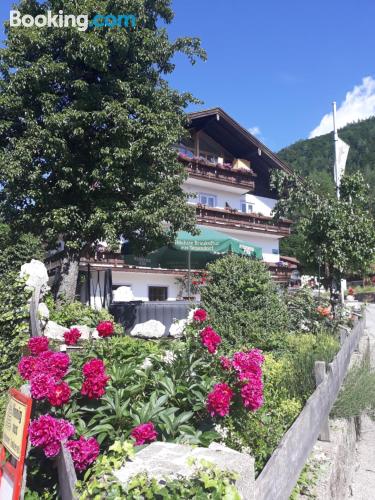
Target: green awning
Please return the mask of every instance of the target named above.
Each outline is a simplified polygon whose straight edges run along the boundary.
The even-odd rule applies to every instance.
[[[187,256],[190,252],[191,268],[198,269],[204,268],[208,262],[215,260],[218,256],[230,253],[233,253],[258,259],[262,259],[262,248],[251,243],[231,237],[223,233],[201,226],[197,226],[200,232],[197,236],[184,231],[178,231],[175,242],[168,246],[163,247],[150,253],[144,257],[137,257],[133,255],[125,256],[125,263],[131,265],[135,265],[147,267],[157,267],[174,269],[182,268],[187,269]]]

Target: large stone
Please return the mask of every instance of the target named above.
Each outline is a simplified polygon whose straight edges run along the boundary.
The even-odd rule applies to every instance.
[[[69,330],[69,329],[53,321],[48,321],[43,333],[47,337],[55,340],[59,340],[63,341],[64,339],[64,333]]]
[[[183,337],[185,328],[189,320],[185,319],[181,319],[176,321],[170,326],[169,333],[169,335],[175,338]]]
[[[218,466],[220,469],[232,471],[238,474],[236,485],[242,498],[246,500],[254,499],[254,459],[248,455],[236,451],[216,443],[212,443],[209,448],[194,447],[190,446],[164,442],[155,442],[137,453],[132,462],[128,462],[121,468],[114,472],[119,481],[125,484],[135,475],[146,472],[150,477],[154,477],[159,481],[165,478],[189,477],[194,472],[194,468],[188,465],[188,458],[196,458],[198,465],[203,459]]]
[[[165,332],[165,326],[160,322],[156,320],[150,320],[143,323],[140,323],[135,326],[130,333],[132,337],[133,336],[145,338],[159,338],[164,336]]]
[[[135,298],[132,292],[131,287],[127,286],[120,286],[120,287],[113,291],[113,302],[126,302],[133,301]]]
[[[48,275],[47,270],[43,262],[36,260],[32,259],[30,263],[27,263],[21,266],[20,277],[22,278],[27,277],[26,285],[32,288],[37,289],[42,289],[47,286],[48,282]]]

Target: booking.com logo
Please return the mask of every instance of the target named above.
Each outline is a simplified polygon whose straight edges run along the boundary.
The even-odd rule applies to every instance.
[[[136,16],[133,14],[122,14],[118,15],[110,14],[96,14],[90,21],[87,14],[74,15],[70,14],[66,14],[60,9],[56,15],[52,11],[48,11],[44,14],[34,16],[27,14],[22,15],[20,11],[16,10],[10,10],[10,27],[17,27],[21,26],[26,27],[54,27],[58,28],[75,27],[80,31],[86,31],[89,27],[98,28],[106,27],[111,28],[123,27],[128,28],[136,28]]]

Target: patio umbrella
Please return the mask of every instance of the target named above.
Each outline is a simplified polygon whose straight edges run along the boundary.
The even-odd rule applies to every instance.
[[[128,255],[124,257],[125,263],[132,265],[159,268],[157,267],[174,269],[184,268],[188,268],[188,288],[190,291],[190,279],[191,269],[203,269],[207,263],[213,261],[221,255],[232,253],[243,255],[253,258],[262,259],[262,249],[259,247],[248,242],[234,238],[218,231],[213,230],[203,226],[196,226],[199,230],[199,234],[195,235],[184,231],[179,231],[174,242],[169,245],[156,250],[148,254],[144,257],[139,257],[132,255]]]

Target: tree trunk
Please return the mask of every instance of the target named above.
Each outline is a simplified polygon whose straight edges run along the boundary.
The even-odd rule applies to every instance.
[[[75,299],[78,279],[80,255],[79,252],[75,252],[67,250],[63,258],[56,286],[57,290],[56,297],[58,302],[64,301],[65,302],[73,302]]]

